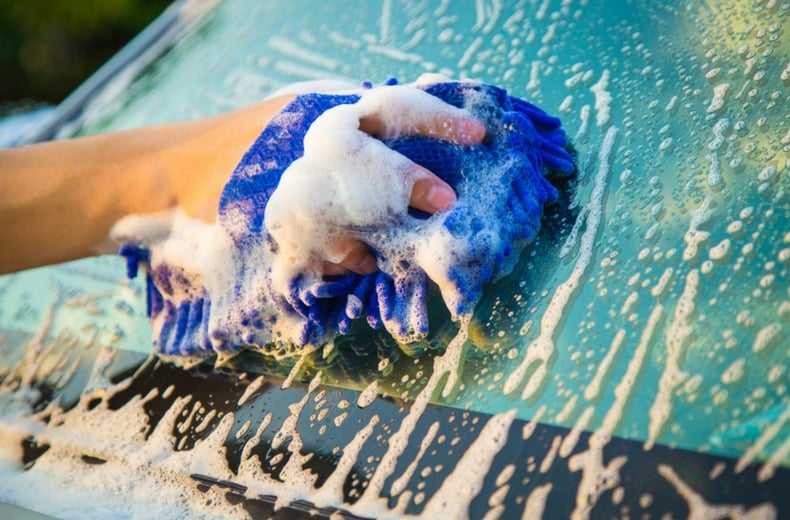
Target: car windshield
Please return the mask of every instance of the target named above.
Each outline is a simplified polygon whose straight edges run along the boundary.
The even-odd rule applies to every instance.
[[[406,83],[427,72],[498,85],[560,117],[576,152],[578,175],[562,207],[548,209],[539,238],[527,247],[512,272],[486,287],[465,341],[449,318],[435,340],[442,348],[413,356],[401,352],[383,332],[364,332],[336,338],[319,354],[282,360],[244,353],[221,361],[214,370],[277,377],[307,384],[305,396],[345,388],[363,400],[381,394],[413,411],[403,421],[425,422],[423,449],[407,428],[378,434],[416,444],[415,461],[429,449],[446,451],[451,443],[424,417],[426,406],[484,418],[458,449],[474,455],[466,470],[488,475],[492,498],[515,470],[492,465],[514,423],[527,443],[536,424],[559,429],[546,436],[546,452],[513,463],[537,474],[563,464],[580,479],[572,490],[563,490],[570,509],[583,517],[604,497],[615,505],[629,495],[632,515],[655,506],[648,486],[634,496],[617,472],[628,461],[647,460],[657,447],[719,457],[704,473],[683,475],[668,459],[652,459],[646,472],[672,489],[688,512],[710,506],[700,494],[725,472],[757,490],[786,488],[790,461],[790,350],[788,344],[790,241],[790,130],[785,98],[790,77],[790,41],[786,36],[789,4],[774,1],[686,2],[551,0],[452,2],[384,1],[380,3],[233,0],[224,2],[187,2],[182,9],[196,21],[144,66],[121,71],[60,132],[61,136],[84,135],[212,115],[255,102],[295,81],[336,78],[382,82],[393,76]],[[143,282],[125,280],[122,258],[102,257],[0,277],[0,332],[3,336],[4,392],[21,372],[49,379],[62,391],[81,376],[75,395],[82,394],[104,358],[128,368],[152,351]],[[433,516],[448,482],[467,491],[461,509],[486,486],[464,488],[461,477],[426,463],[413,468],[401,460],[389,482],[390,503],[330,500],[316,491],[311,502],[345,508],[362,515],[391,510]],[[552,489],[520,482],[481,508],[540,506]],[[786,498],[765,490],[754,503],[730,507],[773,513]],[[361,443],[377,426],[359,409],[351,437]],[[618,457],[601,455],[613,438],[633,441],[638,448]],[[52,366],[31,368],[31,358],[49,349]],[[319,430],[323,420],[303,421],[302,428]],[[433,471],[439,484],[418,487]],[[262,494],[288,496],[276,485]],[[343,407],[332,412],[343,424]]]

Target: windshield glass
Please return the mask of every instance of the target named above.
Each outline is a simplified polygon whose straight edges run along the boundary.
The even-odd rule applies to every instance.
[[[266,2],[235,0],[216,4],[195,27],[150,66],[93,101],[67,132],[90,134],[216,114],[260,100],[274,90],[295,81],[335,78],[381,82],[392,76],[408,83],[426,71],[495,83],[561,117],[577,155],[578,181],[567,189],[567,203],[547,212],[539,238],[526,248],[513,272],[487,287],[455,360],[430,352],[414,357],[403,355],[384,333],[360,333],[336,339],[331,354],[277,362],[246,354],[225,362],[226,367],[310,380],[320,371],[323,384],[362,390],[374,383],[379,392],[419,403],[422,396],[452,408],[492,414],[513,414],[519,419],[636,440],[648,448],[658,444],[764,463],[764,478],[790,463],[790,349],[788,345],[790,238],[789,208],[790,136],[785,98],[790,75],[790,40],[786,37],[788,4],[779,2],[604,2],[570,1],[475,2],[473,9],[446,2],[381,2],[361,9],[356,2]],[[24,346],[38,333],[87,345],[144,353],[151,352],[143,285],[123,281],[123,259],[108,257],[0,277],[0,324],[10,367],[25,356]],[[450,345],[459,328],[447,318],[437,342]]]

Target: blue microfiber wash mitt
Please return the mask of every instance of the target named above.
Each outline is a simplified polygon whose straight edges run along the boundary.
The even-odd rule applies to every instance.
[[[384,219],[362,225],[349,222],[344,232],[367,244],[377,256],[378,273],[326,276],[305,270],[291,273],[285,281],[275,281],[272,266],[284,250],[267,227],[266,210],[287,170],[305,155],[305,135],[318,118],[336,107],[358,103],[368,89],[404,88],[391,81],[382,86],[365,85],[361,91],[343,94],[316,93],[298,96],[271,121],[237,165],[222,194],[217,225],[228,239],[218,241],[217,247],[226,249],[213,258],[225,258],[232,276],[209,277],[205,273],[191,274],[168,262],[165,254],[157,262],[157,244],[124,243],[119,253],[127,257],[130,277],[136,275],[139,264],[146,267],[148,311],[154,325],[154,343],[161,353],[190,355],[286,342],[304,345],[337,333],[346,334],[355,320],[365,319],[372,328],[384,327],[399,342],[407,343],[424,337],[428,332],[426,297],[430,280],[436,283],[453,318],[471,313],[486,284],[509,271],[521,251],[538,233],[544,206],[557,200],[557,191],[546,178],[547,171],[567,175],[575,170],[560,120],[524,100],[509,96],[504,89],[482,83],[445,81],[411,86],[456,107],[467,109],[486,126],[486,138],[480,145],[465,146],[429,137],[404,135],[383,139],[386,146],[435,173],[454,188],[459,198],[451,209],[431,216],[411,209],[401,214],[390,211]],[[307,199],[290,201],[295,205],[313,203]]]

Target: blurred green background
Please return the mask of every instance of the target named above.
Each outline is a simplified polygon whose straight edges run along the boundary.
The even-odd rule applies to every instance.
[[[172,0],[0,0],[0,75],[4,78],[0,85],[0,114],[20,106],[40,103],[55,104],[59,102],[149,23],[170,4]]]

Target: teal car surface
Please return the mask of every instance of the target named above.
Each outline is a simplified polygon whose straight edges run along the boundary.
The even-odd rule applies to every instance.
[[[790,133],[786,98],[790,75],[789,4],[772,0],[687,2],[549,0],[261,2],[192,0],[177,3],[59,107],[33,140],[92,134],[211,115],[247,105],[292,82],[316,79],[413,80],[426,71],[497,84],[561,117],[577,153],[578,177],[565,208],[548,212],[540,238],[526,249],[512,273],[487,287],[465,342],[451,343],[458,328],[449,319],[435,339],[439,347],[413,357],[400,353],[386,334],[374,332],[337,337],[316,353],[284,360],[249,352],[200,363],[152,355],[143,284],[126,280],[123,259],[109,256],[0,277],[0,502],[63,518],[273,516],[279,518],[318,516],[401,518],[790,517],[790,341]]]

